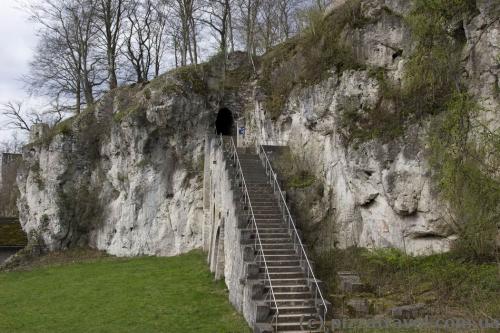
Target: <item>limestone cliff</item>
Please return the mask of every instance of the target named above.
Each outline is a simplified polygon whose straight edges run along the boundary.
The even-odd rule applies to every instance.
[[[303,156],[322,189],[311,203],[309,227],[316,230],[316,243],[327,247],[331,238],[337,246],[396,247],[416,254],[447,250],[457,233],[450,223],[451,212],[448,203],[438,195],[428,157],[428,130],[436,118],[433,114],[418,119],[406,118],[404,127],[391,126],[398,122],[397,100],[389,97],[393,89],[400,89],[416,46],[407,18],[414,2],[391,0],[364,0],[360,1],[334,1],[326,15],[334,15],[333,26],[327,26],[323,34],[314,32],[306,43],[301,35],[254,60],[257,74],[243,54],[231,55],[225,75],[220,76],[220,67],[209,64],[170,72],[143,86],[124,87],[109,93],[92,109],[50,130],[36,129],[32,143],[24,149],[25,167],[18,180],[21,196],[18,203],[23,229],[43,239],[48,248],[53,250],[84,243],[117,255],[173,255],[202,246],[207,213],[203,211],[203,153],[205,136],[213,131],[217,112],[222,108],[229,108],[241,124],[246,123],[246,144],[263,143],[287,144],[295,155]],[[451,45],[460,52],[459,75],[466,84],[465,88],[483,107],[478,117],[491,132],[497,132],[500,124],[499,103],[500,20],[496,1],[478,0],[467,17],[458,20],[450,26]],[[289,190],[293,200],[305,195]],[[377,126],[377,132],[365,132]]]
[[[351,23],[340,30],[341,42],[348,46],[357,62],[346,68],[345,62],[333,67],[316,82],[293,85],[277,113],[270,112],[269,91],[262,91],[262,85],[256,87],[254,109],[248,115],[248,140],[288,145],[296,156],[303,159],[321,184],[321,193],[313,200],[309,200],[308,229],[313,229],[315,245],[328,246],[335,244],[342,246],[356,245],[366,247],[394,247],[416,254],[446,251],[457,235],[452,220],[453,213],[439,195],[428,161],[428,129],[436,118],[431,117],[411,123],[395,136],[390,131],[400,131],[391,125],[399,121],[394,100],[387,99],[388,82],[393,86],[401,86],[409,59],[416,49],[407,18],[412,8],[412,2],[379,0],[358,2],[334,1],[329,10],[331,16],[344,10],[356,11],[357,18],[351,18]],[[498,3],[494,1],[477,1],[474,13],[450,26],[463,35],[454,40],[460,52],[459,74],[466,83],[466,90],[477,99],[482,108],[478,116],[491,133],[498,133],[500,127],[499,82],[500,50],[500,24]],[[270,82],[275,85],[285,83],[278,77],[286,75],[288,81],[299,76],[301,62],[310,62],[314,53],[309,52],[309,58],[301,59],[302,54],[289,56],[283,61],[279,50],[271,60],[278,64],[270,72]],[[304,201],[311,197],[309,192],[291,190],[292,201]],[[344,16],[336,16],[338,22]],[[372,132],[378,127],[379,133]]]
[[[202,200],[203,140],[216,115],[210,106],[208,92],[193,89],[191,85],[201,82],[184,78],[190,73],[188,68],[185,72],[176,71],[166,74],[143,86],[124,87],[108,94],[93,108],[50,129],[43,127],[36,128],[31,142],[24,150],[25,167],[19,178],[21,197],[18,203],[22,225],[25,231],[41,238],[49,250],[56,250],[78,245],[89,245],[119,256],[142,255],[176,255],[202,246],[203,207]]]

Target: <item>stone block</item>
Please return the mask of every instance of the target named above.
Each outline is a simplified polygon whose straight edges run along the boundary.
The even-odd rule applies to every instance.
[[[414,319],[422,316],[425,315],[425,304],[421,303],[418,303],[414,304],[395,307],[390,309],[390,313],[391,317],[398,319]]]
[[[312,278],[307,279],[307,283],[309,287],[313,294],[316,290],[317,287],[318,286],[322,293],[325,298],[326,295],[326,285],[323,281],[319,280],[316,280],[317,284],[318,285],[316,287],[316,284]]]
[[[271,311],[270,306],[265,302],[260,301],[256,302],[256,322],[264,322],[269,318]]]
[[[258,263],[253,262],[251,263],[247,263],[245,264],[246,270],[246,278],[249,279],[257,279],[259,274],[259,270],[260,268]]]
[[[256,283],[251,283],[251,295],[253,300],[262,300],[264,297],[264,291],[265,287],[264,284],[259,281],[254,282]]]
[[[48,124],[40,123],[38,124],[34,124],[31,128],[29,141],[31,142],[42,139],[43,137],[47,136],[48,133],[50,129]]]
[[[256,323],[253,330],[253,333],[273,333],[274,331],[274,330],[271,324],[265,323]]]
[[[348,311],[351,316],[360,317],[362,317],[368,315],[369,311],[369,304],[367,300],[366,299],[358,298],[354,298],[352,299],[351,299],[346,303]]]
[[[344,271],[337,273],[338,277],[340,281],[340,291],[345,293],[362,292],[365,290],[364,284],[362,283],[360,278],[356,272]]]
[[[240,215],[238,215],[238,226],[236,226],[240,229],[247,228],[249,223],[248,215],[244,214]]]
[[[255,251],[253,247],[251,246],[243,246],[243,260],[246,262],[254,262],[255,260]]]

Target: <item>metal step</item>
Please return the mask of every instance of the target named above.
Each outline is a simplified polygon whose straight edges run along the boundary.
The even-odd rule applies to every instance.
[[[291,292],[292,293],[298,292],[299,293],[309,293],[311,292],[308,286],[306,285],[280,285],[282,284],[277,285],[273,282],[272,288],[275,293]],[[268,290],[270,289],[270,285],[269,285],[265,288]]]
[[[299,271],[295,272],[269,272],[269,276],[272,280],[293,279],[304,279],[305,275],[303,271]],[[259,279],[263,280],[267,280],[267,275],[263,269],[259,274]]]
[[[266,219],[267,220],[281,220],[282,218],[282,214],[280,213],[263,213],[257,214],[254,210],[254,216],[256,220]]]
[[[261,225],[256,226],[259,228],[259,232],[262,236],[263,233],[268,234],[276,233],[277,234],[287,234],[288,236],[288,229],[285,227],[272,227]]]
[[[312,299],[312,295],[310,291],[300,292],[292,292],[294,291],[288,292],[277,292],[273,287],[274,294],[277,301],[280,300],[299,300],[297,299],[303,300],[307,300]]]
[[[281,254],[297,254],[296,250],[293,245],[293,244],[289,242],[281,243],[265,243],[265,242],[261,245],[263,245],[263,249],[266,251],[266,255]]]
[[[302,273],[303,275],[303,269],[299,266],[267,266],[269,273]],[[259,271],[262,273],[265,273],[265,268],[261,267]]]
[[[306,281],[305,277],[300,277],[302,278],[277,278],[270,280],[272,281],[274,287],[275,284],[280,286],[295,285],[305,285],[307,280]],[[264,281],[265,286],[269,286],[269,281],[266,279],[262,280]]]
[[[288,244],[291,246],[293,245],[291,241],[288,237],[286,238],[263,238],[261,237],[262,244],[268,244],[272,245],[279,244]]]
[[[294,298],[286,299],[276,299],[276,302],[281,313],[281,307],[290,306],[310,306],[310,307],[314,306],[314,300],[311,295],[309,298],[298,298],[292,299]],[[270,307],[274,307],[274,300],[265,300],[266,303],[270,303]]]
[[[266,256],[279,255],[297,255],[295,250],[293,249],[274,249],[264,248],[264,251]]]
[[[280,332],[303,332],[301,333],[308,332],[322,332],[320,331],[313,331],[309,330],[305,331],[303,330],[307,328],[307,322],[305,321],[301,324],[299,320],[295,321],[297,322],[279,322],[278,320],[278,324],[273,324],[274,327],[277,327],[279,333]]]
[[[278,323],[294,323],[299,322],[302,320],[305,325],[303,325],[305,329],[306,328],[307,322],[309,319],[317,319],[317,314],[315,310],[314,312],[304,313],[287,313],[283,314],[280,312],[278,319]]]
[[[275,207],[279,209],[279,206],[277,202],[273,201],[261,201],[263,202],[256,201],[252,201],[252,206],[253,208],[266,207]]]
[[[279,307],[279,310],[280,314],[313,314],[318,312],[314,306],[306,305],[295,305],[293,306],[283,306]],[[270,308],[274,311],[277,309],[275,307],[273,303]]]
[[[265,232],[261,232],[261,230],[259,227],[259,235],[261,240],[265,240],[263,239],[269,240],[273,239],[290,240],[290,237],[288,233],[287,232],[281,233],[275,233]]]
[[[268,268],[275,267],[300,267],[300,263],[298,259],[292,261],[284,260],[268,260],[266,256],[266,260],[268,267]]]

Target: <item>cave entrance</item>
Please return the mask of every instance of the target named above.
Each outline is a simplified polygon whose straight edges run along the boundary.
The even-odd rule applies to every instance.
[[[216,131],[217,135],[230,136],[234,136],[235,134],[234,120],[232,112],[228,109],[227,108],[223,108],[219,110],[216,121],[215,126],[216,124]]]

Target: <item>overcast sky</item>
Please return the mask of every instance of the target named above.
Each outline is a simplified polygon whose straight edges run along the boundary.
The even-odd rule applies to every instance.
[[[37,41],[34,26],[28,20],[27,14],[20,9],[20,0],[0,0],[0,102],[3,103],[10,100],[26,100],[27,96],[23,89],[23,85],[19,79],[28,72],[29,62],[32,56]],[[0,141],[7,139],[10,135],[10,131],[0,130]],[[0,119],[0,123],[5,120]]]

